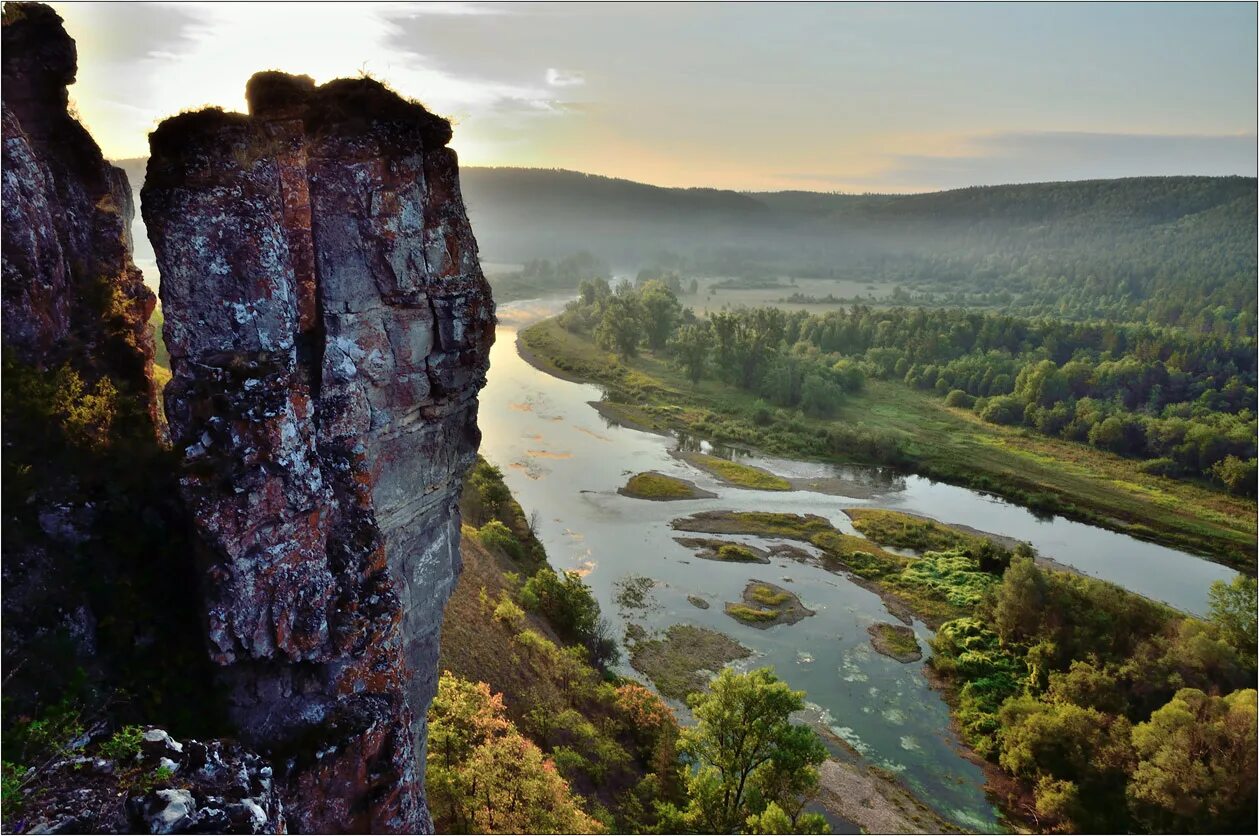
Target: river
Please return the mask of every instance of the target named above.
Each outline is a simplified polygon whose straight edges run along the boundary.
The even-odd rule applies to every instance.
[[[922,662],[902,664],[872,651],[865,627],[876,622],[894,622],[878,596],[831,572],[778,557],[768,565],[706,562],[674,541],[670,520],[702,510],[752,510],[818,514],[848,533],[855,533],[841,508],[864,506],[910,511],[1031,543],[1042,555],[1192,613],[1204,613],[1211,581],[1232,579],[1234,571],[1191,555],[1062,518],[1046,518],[1000,499],[915,476],[893,476],[877,470],[752,457],[746,460],[785,476],[837,476],[866,484],[865,498],[847,498],[805,491],[765,492],[728,487],[670,455],[675,439],[610,424],[589,404],[603,396],[600,387],[561,380],[529,366],[516,352],[516,330],[560,310],[562,299],[503,304],[487,384],[480,397],[481,454],[503,470],[508,485],[534,523],[554,568],[582,572],[619,638],[632,620],[660,633],[675,622],[717,628],[755,652],[741,667],[771,666],[794,688],[803,689],[829,728],[876,764],[897,773],[932,807],[958,824],[981,831],[1000,830],[998,816],[984,794],[982,770],[961,756],[944,701],[925,681]],[[758,630],[723,614],[722,602],[739,601],[749,579],[773,582],[793,591],[815,615],[793,624]],[[680,502],[650,502],[618,495],[628,476],[650,469],[690,480],[718,497]],[[622,611],[616,601],[620,583],[635,576],[655,580],[646,611]],[[918,622],[913,626],[924,648],[932,632]],[[690,604],[688,596],[705,597],[713,606],[705,610]],[[729,538],[764,545],[758,537]]]

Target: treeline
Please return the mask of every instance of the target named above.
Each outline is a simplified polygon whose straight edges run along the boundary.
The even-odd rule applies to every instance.
[[[1255,493],[1256,357],[1254,340],[1233,336],[1195,336],[1178,329],[1114,323],[1085,323],[953,310],[879,309],[859,305],[819,315],[768,308],[722,311],[703,321],[681,307],[671,290],[658,282],[610,287],[603,281],[581,284],[579,297],[561,317],[568,329],[592,335],[602,346],[628,357],[644,346],[669,354],[694,382],[709,376],[736,385],[780,407],[798,408],[811,417],[828,417],[869,378],[896,380],[941,395],[949,406],[969,408],[991,423],[1017,425],[1145,461],[1145,470],[1164,476],[1206,478],[1240,495]]]
[[[968,304],[998,305],[1008,313],[1085,320],[1098,318],[1176,326],[1196,334],[1255,336],[1256,284],[1256,180],[1238,177],[1157,177],[984,187],[914,195],[851,195],[798,192],[743,194],[725,191],[665,189],[569,172],[464,168],[463,189],[483,250],[499,259],[523,259],[590,249],[619,264],[665,264],[694,273],[721,276],[786,276],[893,282]]]
[[[495,274],[488,276],[497,302],[572,291],[582,279],[605,278],[610,275],[609,267],[605,262],[585,250],[562,257],[554,261],[545,258],[529,260],[516,271]]]
[[[1187,617],[1101,581],[1063,572],[1041,570],[1029,557],[1016,557],[993,594],[986,596],[971,616],[944,623],[933,641],[932,666],[957,686],[956,714],[968,743],[1018,781],[1008,802],[1040,830],[1076,832],[1243,832],[1253,825],[1256,803],[1255,580],[1240,575],[1231,585],[1215,583],[1209,620]]]

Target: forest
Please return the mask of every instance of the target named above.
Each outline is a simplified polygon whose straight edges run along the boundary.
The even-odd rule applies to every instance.
[[[486,258],[519,263],[589,251],[630,275],[642,267],[667,267],[694,275],[841,278],[901,283],[914,302],[959,304],[1021,315],[1171,325],[1196,334],[1255,336],[1255,178],[1234,177],[1157,177],[980,187],[911,195],[855,195],[800,192],[744,193],[706,189],[669,189],[566,171],[467,168],[462,187]]]
[[[1231,585],[1216,582],[1209,619],[1196,620],[1100,581],[1068,573],[1042,570],[1028,557],[1015,557],[994,592],[984,597],[971,615],[942,624],[933,641],[932,668],[952,684],[958,722],[974,750],[1001,767],[1017,783],[1008,793],[1019,811],[1040,830],[1089,832],[1241,832],[1251,826],[1255,805],[1255,580],[1240,575]]]
[[[819,315],[771,308],[725,310],[702,320],[681,306],[671,288],[657,279],[613,287],[598,279],[581,283],[578,298],[561,314],[562,325],[627,358],[643,347],[666,353],[694,381],[712,377],[735,385],[773,404],[823,418],[834,414],[846,396],[861,390],[868,379],[892,380],[939,395],[949,407],[969,409],[989,423],[1020,426],[1138,460],[1146,473],[1201,481],[1241,495],[1255,494],[1256,376],[1255,341],[1248,337],[1192,335],[1176,328],[1110,323],[1084,323],[949,309],[847,307]]]

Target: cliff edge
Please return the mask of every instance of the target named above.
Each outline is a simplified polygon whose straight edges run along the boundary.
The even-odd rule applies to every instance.
[[[249,115],[209,110],[169,118],[155,130],[141,206],[162,275],[163,330],[174,377],[164,392],[171,439],[181,459],[180,492],[193,517],[212,659],[229,694],[228,714],[245,742],[272,756],[290,824],[302,832],[431,831],[423,794],[426,710],[436,688],[439,632],[444,606],[460,570],[458,494],[479,442],[476,395],[484,382],[494,325],[492,302],[463,205],[448,123],[370,79],[339,80],[317,87],[309,78],[272,72],[255,75],[248,84]]]

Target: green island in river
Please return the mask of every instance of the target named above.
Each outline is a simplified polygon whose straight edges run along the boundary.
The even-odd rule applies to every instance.
[[[873,426],[899,442],[894,462],[873,455],[851,456],[846,460],[860,464],[893,464],[936,479],[986,491],[1040,511],[1057,514],[1205,556],[1252,573],[1255,567],[1256,501],[1143,471],[1137,461],[1071,442],[985,422],[973,414],[895,382],[868,379],[861,391],[848,395],[830,418],[767,411],[758,396],[712,377],[693,381],[662,353],[644,349],[629,358],[601,348],[591,337],[565,329],[557,316],[534,325],[519,333],[521,356],[542,369],[569,379],[603,385],[607,394],[598,407],[604,415],[626,425],[651,431],[680,430],[778,455],[842,462],[845,458],[818,440],[831,430],[863,431]]]

